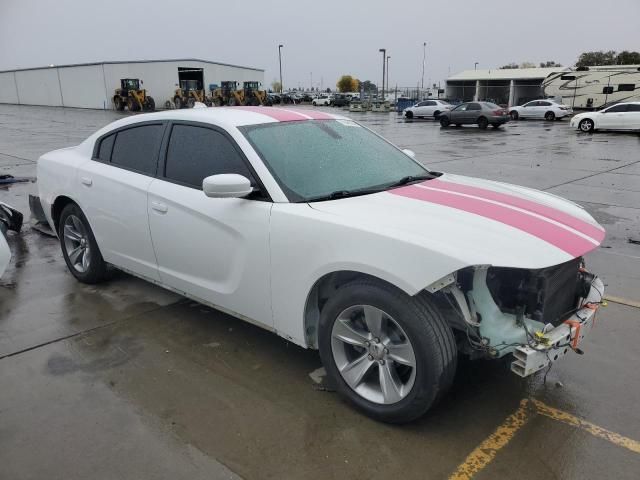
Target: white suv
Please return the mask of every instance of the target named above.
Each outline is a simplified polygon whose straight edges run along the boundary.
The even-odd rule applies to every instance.
[[[564,105],[548,99],[530,101],[521,106],[515,106],[508,109],[512,120],[517,120],[520,118],[536,118],[551,121],[565,117],[573,114],[573,110],[570,106]]]
[[[331,98],[327,95],[321,95],[314,99],[313,98],[312,105],[315,106],[329,106],[331,102]]]
[[[413,118],[430,117],[437,119],[442,112],[451,110],[453,106],[441,100],[425,100],[407,108],[403,112],[404,116],[409,119]]]

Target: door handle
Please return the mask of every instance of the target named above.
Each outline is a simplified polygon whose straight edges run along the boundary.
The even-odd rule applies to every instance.
[[[152,201],[151,204],[151,208],[156,211],[163,214],[167,213],[168,209],[167,205],[164,204],[159,202]]]
[[[92,179],[88,177],[81,177],[81,179],[80,180],[83,185],[88,186],[92,186]]]

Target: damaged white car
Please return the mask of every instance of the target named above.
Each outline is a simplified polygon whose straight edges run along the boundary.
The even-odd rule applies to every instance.
[[[170,111],[124,118],[102,129],[77,146],[44,154],[38,162],[38,184],[44,213],[61,242],[63,255],[72,274],[81,282],[96,283],[106,278],[108,264],[268,329],[306,348],[318,348],[329,378],[342,396],[371,417],[390,422],[406,422],[423,415],[447,390],[453,381],[458,355],[494,358],[513,355],[512,371],[519,376],[530,375],[576,348],[591,326],[603,293],[603,282],[585,270],[582,256],[602,243],[605,232],[583,208],[558,197],[521,187],[431,171],[413,159],[412,152],[401,150],[368,129],[344,117],[311,110],[299,111],[258,107],[238,107]]]

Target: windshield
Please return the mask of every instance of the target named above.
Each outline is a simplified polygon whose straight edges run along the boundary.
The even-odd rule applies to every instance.
[[[278,182],[290,201],[297,202],[319,200],[336,192],[347,193],[374,189],[383,190],[408,177],[429,175],[428,170],[386,141],[367,129],[350,120],[317,120],[311,121],[273,123],[248,126],[240,128]]]

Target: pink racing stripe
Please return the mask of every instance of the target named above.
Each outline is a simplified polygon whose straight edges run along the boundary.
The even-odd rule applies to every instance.
[[[302,112],[299,112],[311,117],[312,119],[317,120],[332,120],[335,118],[331,115],[323,112],[312,110],[306,110]]]
[[[269,107],[251,106],[238,106],[236,107],[231,107],[234,109],[240,109],[250,111],[256,113],[262,114],[269,117],[281,122],[294,121],[309,120],[306,117],[294,111],[288,111],[281,109]]]
[[[605,232],[601,228],[572,216],[566,213],[544,205],[523,198],[478,187],[445,181],[438,179],[433,179],[424,185],[453,192],[477,196],[486,199],[495,201],[535,213],[565,225],[588,236],[601,243],[605,236]]]
[[[446,192],[425,189],[415,186],[410,186],[392,190],[387,193],[450,207],[497,221],[515,228],[541,239],[575,257],[580,256],[594,249],[596,245],[570,231],[541,219],[503,206]]]

